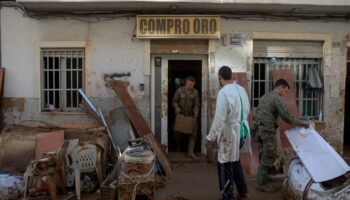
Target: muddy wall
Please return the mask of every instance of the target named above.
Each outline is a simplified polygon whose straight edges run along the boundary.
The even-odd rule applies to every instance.
[[[73,114],[51,113],[44,113],[40,111],[40,64],[38,50],[40,46],[49,42],[53,44],[83,42],[86,52],[85,90],[87,94],[107,115],[109,110],[121,106],[114,92],[105,85],[103,78],[105,74],[120,73],[130,73],[131,77],[122,77],[121,79],[129,82],[129,91],[145,118],[149,123],[151,114],[150,75],[150,60],[149,41],[134,39],[134,34],[136,25],[135,18],[119,18],[111,20],[98,22],[87,22],[71,19],[43,19],[37,20],[25,17],[15,9],[5,7],[1,9],[1,28],[2,32],[1,43],[2,64],[6,69],[4,88],[3,111],[3,120],[5,124],[17,123],[24,120],[44,120],[60,124],[88,126],[92,125],[96,122],[86,114],[78,113]],[[288,39],[305,40],[316,37],[325,42],[323,63],[324,85],[324,129],[321,133],[337,150],[342,151],[344,118],[344,98],[345,90],[347,36],[350,32],[350,27],[348,23],[309,21],[250,21],[221,18],[221,34],[241,34],[245,42],[240,46],[228,45],[223,45],[221,39],[213,39],[209,40],[208,59],[208,115],[207,124],[211,125],[215,107],[215,100],[218,89],[217,71],[220,66],[227,65],[237,72],[248,72],[248,80],[250,80],[253,52],[253,42],[257,35],[265,33],[265,39]],[[144,92],[140,88],[140,83],[145,85]]]

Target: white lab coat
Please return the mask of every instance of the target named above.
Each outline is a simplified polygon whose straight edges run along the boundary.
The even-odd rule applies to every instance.
[[[249,99],[246,92],[244,88],[234,82],[233,84],[227,84],[219,91],[216,102],[216,108],[214,120],[212,124],[211,130],[207,136],[207,140],[212,141],[216,140],[218,145],[218,159],[219,163],[233,162],[239,160],[240,127],[240,121],[241,103],[239,95],[241,96],[243,105],[243,114],[244,122],[248,128],[249,127],[247,119],[249,112],[250,108]],[[250,149],[250,133],[248,132],[247,140],[245,146],[249,146],[244,148]]]

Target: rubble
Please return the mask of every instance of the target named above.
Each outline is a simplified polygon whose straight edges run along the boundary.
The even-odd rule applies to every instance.
[[[294,128],[286,132],[287,137],[298,157],[290,162],[287,176],[284,182],[284,191],[286,198],[291,199],[339,200],[348,199],[350,195],[350,179],[348,175],[350,171],[350,167],[320,135],[312,128],[305,129],[303,128]]]

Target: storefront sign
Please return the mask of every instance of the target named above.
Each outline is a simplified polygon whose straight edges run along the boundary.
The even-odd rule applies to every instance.
[[[220,38],[220,16],[145,16],[141,16],[137,16],[137,38]]]

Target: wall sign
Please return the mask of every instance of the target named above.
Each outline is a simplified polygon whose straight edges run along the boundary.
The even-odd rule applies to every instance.
[[[139,15],[137,18],[137,32],[136,37],[141,39],[144,38],[220,38],[220,16],[184,16],[180,15],[160,16]]]

